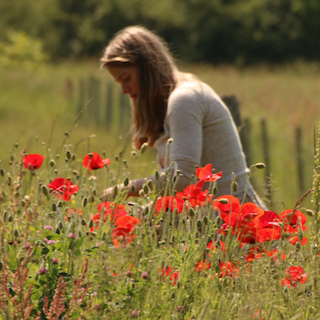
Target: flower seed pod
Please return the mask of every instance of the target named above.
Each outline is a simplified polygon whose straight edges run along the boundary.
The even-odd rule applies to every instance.
[[[222,198],[218,200],[220,201],[219,202],[223,204],[228,204],[229,202],[227,198]]]
[[[126,188],[129,184],[129,179],[130,178],[126,177],[123,184],[124,184],[124,185]]]
[[[259,169],[261,169],[265,168],[266,165],[264,163],[260,162],[258,164],[257,162],[254,166]]]
[[[143,188],[143,190],[145,194],[148,194],[149,192],[149,188],[146,183],[145,185],[144,183]]]
[[[305,210],[306,214],[307,214],[312,217],[313,216],[315,215],[314,211],[310,209],[307,209]]]
[[[52,158],[49,162],[50,167],[54,167],[55,166],[55,162]]]
[[[217,194],[218,190],[217,186],[215,184],[212,188],[212,194],[215,195]]]
[[[216,219],[216,225],[219,226],[221,225],[222,221],[222,220],[221,216],[217,216]]]
[[[148,146],[149,145],[145,142],[146,143],[143,143],[140,149],[142,155],[146,150],[147,150]]]
[[[88,201],[87,197],[84,197],[82,200],[82,206],[84,209],[87,205]]]
[[[238,185],[236,181],[233,181],[232,184],[232,188],[233,192],[236,192],[238,189]]]
[[[194,217],[195,213],[193,208],[190,208],[189,211],[189,215],[190,217]]]
[[[6,222],[8,217],[8,213],[6,210],[3,215],[3,221]]]
[[[43,185],[42,187],[42,191],[45,196],[48,196],[49,192],[47,186]]]

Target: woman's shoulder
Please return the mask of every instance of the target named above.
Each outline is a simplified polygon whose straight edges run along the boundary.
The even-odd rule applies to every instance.
[[[169,97],[169,103],[182,102],[203,103],[209,100],[219,100],[220,98],[212,88],[208,85],[200,80],[196,77],[190,74],[183,74],[177,83],[175,88],[172,92]]]

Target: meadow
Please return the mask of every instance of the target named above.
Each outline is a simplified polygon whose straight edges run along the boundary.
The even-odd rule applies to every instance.
[[[191,71],[210,84],[220,95],[235,94],[241,103],[241,116],[251,120],[250,138],[252,153],[251,175],[263,198],[264,174],[263,161],[260,138],[260,119],[266,118],[270,137],[272,182],[277,201],[272,211],[265,212],[251,204],[240,204],[230,194],[214,201],[214,180],[209,191],[195,195],[187,192],[174,195],[167,181],[171,177],[163,176],[166,197],[161,198],[145,184],[141,197],[130,203],[122,193],[112,202],[105,202],[100,196],[103,189],[142,175],[147,175],[157,170],[152,150],[132,151],[127,138],[129,126],[107,128],[92,121],[90,104],[77,116],[83,104],[79,99],[79,80],[91,77],[99,78],[105,88],[110,82],[110,76],[95,62],[66,62],[56,65],[46,65],[38,70],[4,69],[0,78],[2,93],[0,99],[1,162],[0,167],[1,194],[0,199],[0,319],[293,319],[319,319],[319,289],[320,139],[318,129],[320,114],[320,97],[316,95],[320,74],[318,65],[299,64],[277,68],[265,67],[242,69],[227,66],[181,65],[181,69]],[[307,193],[302,198],[297,186],[294,134],[297,125],[303,129],[303,149]],[[119,111],[119,89],[114,85],[116,122],[122,116]],[[106,166],[94,152],[111,161]],[[203,171],[208,180],[211,175],[211,168]],[[31,154],[42,155],[29,158]]]

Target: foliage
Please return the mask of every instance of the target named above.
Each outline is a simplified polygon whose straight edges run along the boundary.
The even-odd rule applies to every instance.
[[[142,152],[133,152],[131,162],[123,161],[118,157],[104,166],[90,166],[90,159],[101,160],[96,153],[89,153],[89,161],[78,163],[77,158],[87,159],[85,154],[76,154],[74,146],[68,143],[69,135],[64,139],[64,149],[56,156],[49,149],[44,161],[41,155],[31,154],[17,144],[9,165],[0,167],[2,186],[0,198],[0,311],[2,319],[127,319],[131,318],[150,319],[268,319],[291,318],[318,319],[320,314],[317,305],[320,292],[318,287],[320,262],[317,232],[310,223],[310,234],[306,237],[307,219],[299,209],[300,198],[294,208],[279,213],[263,210],[252,203],[241,203],[229,194],[214,200],[215,182],[222,174],[212,174],[212,166],[197,169],[198,182],[189,186],[182,192],[171,192],[162,197],[146,183],[136,203],[128,202],[123,191],[112,202],[99,198],[104,188],[124,182],[126,186]],[[169,191],[168,184],[173,178],[168,173],[157,178],[163,178],[163,189]],[[210,181],[209,190],[201,190],[205,181]],[[60,187],[54,181],[66,176]],[[262,168],[263,164],[257,164],[250,169]],[[233,182],[232,191],[238,187]],[[304,245],[311,249],[304,250]]]
[[[73,57],[101,55],[102,50],[114,33],[128,25],[141,24],[155,31],[170,43],[176,56],[192,62],[203,61],[211,63],[235,63],[239,65],[267,62],[277,63],[299,59],[319,61],[319,22],[320,6],[318,0],[280,0],[276,2],[269,0],[258,1],[252,0],[229,1],[181,0],[164,0],[160,1],[150,0],[133,0],[129,2],[124,0],[90,0],[81,2],[74,0],[53,0],[32,2],[31,0],[16,0],[12,2],[3,0],[0,4],[2,16],[0,23],[0,39],[7,29],[26,33],[41,40],[52,58]]]

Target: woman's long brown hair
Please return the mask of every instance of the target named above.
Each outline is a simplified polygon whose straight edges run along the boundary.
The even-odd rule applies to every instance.
[[[131,102],[133,115],[132,137],[135,147],[139,149],[144,142],[147,142],[149,146],[153,146],[155,142],[164,131],[163,125],[167,109],[168,98],[175,87],[177,80],[178,71],[166,44],[157,35],[141,26],[135,26],[122,29],[110,42],[101,60],[103,67],[115,66],[134,65],[138,67],[138,99]]]

